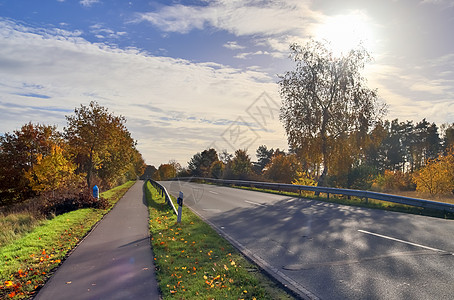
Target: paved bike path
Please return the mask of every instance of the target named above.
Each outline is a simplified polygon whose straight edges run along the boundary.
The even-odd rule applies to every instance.
[[[35,297],[34,300],[63,299],[155,299],[159,299],[159,295],[149,238],[148,215],[145,196],[143,190],[143,181],[138,181],[129,190],[113,209],[104,218],[98,225],[78,246]]]

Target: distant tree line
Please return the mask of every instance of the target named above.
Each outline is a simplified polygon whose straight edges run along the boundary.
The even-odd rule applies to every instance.
[[[71,189],[73,193],[91,189],[95,183],[102,188],[107,188],[130,179],[134,179],[143,173],[145,166],[143,158],[136,148],[136,143],[125,126],[126,120],[123,116],[116,116],[94,101],[87,106],[82,105],[74,111],[73,115],[66,116],[67,125],[61,133],[55,126],[29,123],[22,126],[20,130],[6,133],[0,137],[0,204],[19,202],[34,196],[45,194],[51,197],[59,193],[64,193]]]
[[[416,123],[410,121],[400,122],[396,119],[391,121],[378,122],[370,131],[359,146],[357,141],[345,140],[344,144],[337,146],[344,151],[333,151],[330,157],[330,168],[326,180],[327,185],[335,187],[381,191],[416,190],[433,195],[451,193],[454,189],[454,124],[443,124],[440,129],[435,123],[430,123],[424,119]],[[257,161],[253,161],[245,149],[240,149],[231,154],[226,151],[219,153],[212,148],[197,153],[189,160],[187,168],[183,168],[175,161],[163,164],[154,172],[153,178],[157,180],[191,176],[227,179],[256,180],[307,185],[317,185],[323,169],[320,165],[322,153],[310,153],[290,148],[288,152],[261,145],[256,150]],[[353,145],[360,148],[353,150]]]

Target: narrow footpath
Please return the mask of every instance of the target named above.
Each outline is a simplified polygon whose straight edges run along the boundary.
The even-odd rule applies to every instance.
[[[159,299],[159,295],[149,238],[148,213],[145,196],[143,190],[143,181],[137,181],[111,211],[104,218],[98,225],[78,246],[35,297],[34,300],[83,299]]]

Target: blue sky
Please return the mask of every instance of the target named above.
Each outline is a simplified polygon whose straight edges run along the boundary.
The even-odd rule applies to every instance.
[[[451,35],[454,24],[454,0],[387,0],[379,1],[349,0],[341,1],[269,0],[161,1],[65,0],[0,0],[0,133],[13,131],[28,122],[55,124],[62,130],[66,123],[64,116],[73,112],[74,108],[93,100],[128,119],[127,125],[147,163],[158,165],[174,159],[185,165],[192,155],[208,147],[231,152],[239,148],[248,148],[254,160],[255,151],[260,144],[287,149],[285,133],[277,116],[280,102],[276,76],[292,68],[288,47],[293,42],[304,43],[311,38],[330,40],[337,51],[344,51],[362,39],[375,60],[365,69],[369,87],[378,89],[379,95],[389,106],[388,119],[419,121],[424,118],[439,125],[454,122],[454,40]]]

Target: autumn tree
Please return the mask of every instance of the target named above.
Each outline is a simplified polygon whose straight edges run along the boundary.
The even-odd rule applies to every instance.
[[[252,172],[252,163],[250,158],[246,150],[239,149],[235,151],[235,155],[230,162],[227,167],[227,177],[237,179],[248,179]]]
[[[454,147],[452,147],[446,155],[441,155],[436,159],[429,160],[426,166],[414,174],[414,180],[417,186],[415,190],[422,192],[428,193],[432,196],[444,194],[454,193]]]
[[[61,143],[62,139],[55,126],[51,126],[29,123],[22,126],[20,130],[16,130],[11,133],[6,133],[0,137],[0,193],[1,203],[5,203],[13,200],[22,200],[27,197],[31,196],[33,192],[29,185],[29,181],[25,174],[31,170],[37,162],[38,155],[46,156],[51,153],[54,146]]]
[[[74,111],[74,115],[66,116],[68,125],[65,129],[65,136],[72,152],[78,165],[78,171],[86,174],[87,187],[91,187],[94,174],[99,176],[105,184],[110,185],[122,174],[126,172],[130,164],[131,155],[134,155],[135,142],[131,137],[129,132],[125,126],[126,120],[123,116],[116,116],[109,112],[108,109],[101,106],[96,102],[92,101],[88,106],[82,105]]]
[[[266,178],[271,180],[275,182],[284,183],[290,183],[295,180],[298,176],[298,172],[302,170],[301,164],[298,160],[295,154],[286,155],[281,153],[278,153],[272,157],[271,161],[266,167],[264,174]]]
[[[210,176],[217,179],[222,178],[224,173],[225,167],[224,163],[222,161],[218,160],[213,162],[210,168]]]
[[[45,156],[40,153],[36,154],[36,162],[30,170],[24,176],[29,180],[32,190],[40,193],[45,192],[54,191],[59,189],[64,186],[73,185],[71,184],[76,183],[80,179],[75,174],[76,165],[65,155],[63,148],[55,144],[52,148],[51,153]]]
[[[141,153],[135,148],[134,147],[130,160],[129,167],[128,171],[124,174],[125,180],[135,180],[139,177],[143,175],[147,166],[143,158]]]
[[[176,169],[174,165],[170,164],[161,164],[158,169],[157,173],[158,177],[157,176],[158,180],[167,180],[176,177],[177,170]]]
[[[168,164],[172,165],[175,169],[177,174],[181,172],[182,172],[183,168],[182,168],[181,164],[174,159],[170,159],[172,160],[169,160]]]
[[[289,144],[292,149],[301,149],[316,156],[320,152],[323,170],[319,180],[319,185],[324,184],[330,165],[330,156],[340,134],[353,134],[365,137],[372,125],[384,114],[385,106],[379,103],[376,90],[369,89],[366,85],[366,81],[361,72],[370,58],[366,50],[360,47],[354,49],[342,56],[335,56],[325,43],[311,41],[303,47],[297,44],[290,45],[292,59],[296,64],[295,69],[287,72],[280,78],[279,84],[282,103],[280,118],[284,125],[287,135]]]
[[[157,171],[156,167],[151,165],[146,165],[142,175],[140,176],[141,180],[145,180],[153,178],[153,176]]]

